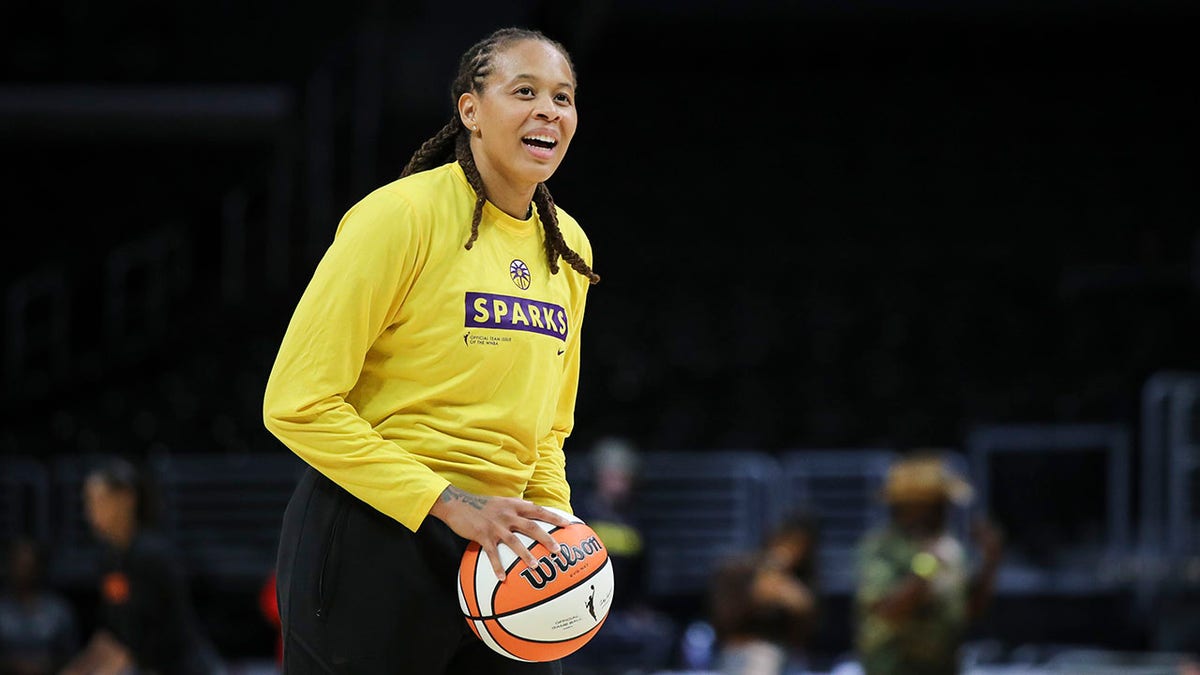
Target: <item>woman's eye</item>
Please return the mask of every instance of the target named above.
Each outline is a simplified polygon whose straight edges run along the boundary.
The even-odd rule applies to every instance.
[[[562,103],[569,104],[571,101],[571,97],[567,94],[561,93],[557,95],[554,99]]]
[[[518,95],[529,96],[533,95],[533,88],[526,86],[518,89],[516,92]]]

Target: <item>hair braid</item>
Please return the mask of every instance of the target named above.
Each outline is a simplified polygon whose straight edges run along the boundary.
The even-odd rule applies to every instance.
[[[454,154],[454,148],[452,142],[464,128],[458,116],[454,115],[447,124],[432,137],[426,140],[412,156],[401,173],[402,177],[443,164]]]
[[[552,274],[557,274],[558,270],[557,258],[561,256],[574,270],[588,278],[591,284],[599,283],[600,278],[583,259],[580,255],[568,246],[564,239],[559,226],[557,216],[557,210],[551,194],[545,183],[538,183],[533,199],[538,208],[538,214],[545,231],[545,246],[548,260]]]
[[[469,140],[466,135],[460,135],[455,146],[455,155],[460,164],[469,183],[475,192],[476,198],[473,211],[470,237],[464,246],[469,251],[478,237],[483,208],[486,201],[486,194],[482,178],[474,161],[473,155],[470,149]]]

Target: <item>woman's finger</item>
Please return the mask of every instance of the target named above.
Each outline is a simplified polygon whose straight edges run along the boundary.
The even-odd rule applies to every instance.
[[[497,579],[502,582],[505,577],[504,570],[501,564],[498,548],[494,543],[488,543],[480,542],[481,547],[488,558],[492,566]]]
[[[517,513],[528,520],[518,525],[517,529],[522,533],[540,543],[550,552],[557,552],[560,548],[561,544],[548,532],[534,521],[541,521],[559,527],[564,527],[571,524],[571,520],[550,509],[528,502],[524,502],[523,506],[517,509]]]
[[[536,567],[538,562],[531,552],[515,534],[511,533],[502,539],[502,543],[509,547],[528,567]]]
[[[572,520],[556,511],[540,506],[534,506],[535,511],[530,517],[546,522],[559,527],[565,527],[571,524]]]
[[[549,552],[554,553],[559,551],[561,544],[553,536],[553,535],[544,529],[534,520],[529,520],[520,527],[519,531],[544,546]],[[530,566],[537,565],[536,560]],[[530,558],[533,558],[532,553],[530,553]]]

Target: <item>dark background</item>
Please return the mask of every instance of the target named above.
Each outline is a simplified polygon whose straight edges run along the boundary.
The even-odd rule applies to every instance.
[[[410,154],[450,116],[449,86],[458,54],[493,28],[512,23],[539,28],[568,46],[578,70],[580,126],[564,164],[549,184],[558,204],[578,219],[591,237],[601,281],[590,294],[574,448],[615,433],[655,450],[882,446],[959,448],[978,425],[1009,423],[1139,423],[1142,386],[1154,372],[1199,370],[1196,81],[1192,64],[1197,11],[1185,2],[895,2],[287,3],[89,3],[6,3],[0,11],[0,143],[4,158],[0,283],[6,292],[0,450],[43,458],[90,452],[277,452],[260,419],[261,390],[291,309],[344,210],[372,187],[397,177]],[[1087,598],[1097,623],[1079,630],[1113,644],[1142,647],[1146,638],[1111,618],[1125,600]],[[1089,481],[1059,486],[1061,502],[1095,504],[1106,496]]]

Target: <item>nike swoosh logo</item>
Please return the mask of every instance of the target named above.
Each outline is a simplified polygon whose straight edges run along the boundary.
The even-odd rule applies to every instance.
[[[557,354],[560,355],[564,354],[564,352],[565,350],[560,348],[559,350],[558,348]]]

